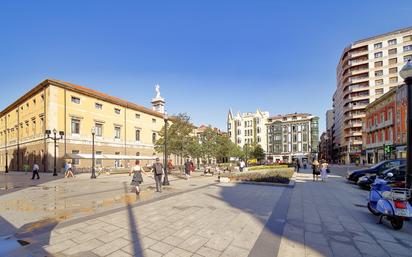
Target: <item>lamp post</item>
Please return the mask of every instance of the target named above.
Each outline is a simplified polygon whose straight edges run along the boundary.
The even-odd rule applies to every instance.
[[[164,142],[164,167],[165,173],[163,183],[163,185],[170,185],[168,178],[168,174],[167,159],[168,154],[167,153],[167,139],[168,141],[167,134],[168,120],[168,116],[166,112],[165,111],[164,118],[165,127]]]
[[[57,171],[56,167],[57,157],[56,151],[57,147],[57,141],[63,139],[64,133],[63,131],[59,131],[60,138],[57,137],[57,130],[55,129],[53,129],[53,137],[50,137],[51,133],[51,131],[50,130],[46,130],[45,133],[46,134],[48,139],[52,139],[54,142],[54,167],[53,176],[57,176]]]
[[[406,187],[411,189],[412,181],[412,142],[411,144],[412,136],[412,61],[410,58],[399,73],[404,80],[407,87],[407,143],[407,159],[406,180]]]
[[[5,132],[5,163],[6,161],[5,166],[5,173],[6,173],[10,172],[8,170],[8,154],[7,143],[8,129],[6,129]]]
[[[91,179],[95,179],[96,178],[95,169],[95,139],[96,128],[94,127],[93,126],[91,130],[92,136],[92,172]]]

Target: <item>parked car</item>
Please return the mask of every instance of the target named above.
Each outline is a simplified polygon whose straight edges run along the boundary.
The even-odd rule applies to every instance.
[[[391,179],[392,182],[402,182],[405,180],[406,170],[406,165],[402,165],[398,166],[392,167],[376,174],[368,174],[362,177],[360,177],[357,183],[361,188],[369,190],[372,183],[375,181],[376,177],[383,178],[387,177],[388,172],[393,174],[393,175]]]
[[[377,164],[369,168],[362,169],[350,171],[347,172],[347,176],[346,177],[349,182],[356,182],[360,179],[359,178],[367,174],[376,174],[392,167],[396,167],[407,163],[405,159],[395,159],[393,160],[387,160],[380,162]]]

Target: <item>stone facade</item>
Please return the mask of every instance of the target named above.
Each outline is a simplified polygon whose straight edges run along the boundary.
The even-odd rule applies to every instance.
[[[65,160],[75,153],[91,155],[92,151],[92,128],[96,127],[95,150],[97,154],[123,155],[134,156],[155,156],[154,143],[157,139],[157,134],[164,125],[163,114],[153,110],[87,88],[62,81],[47,79],[31,90],[0,113],[0,169],[22,170],[25,163],[31,165],[36,161],[40,166],[42,171],[51,171],[54,167],[54,141],[46,137],[45,130],[63,132],[65,136],[57,142],[57,171],[62,168]],[[103,160],[97,161],[98,165],[111,167],[115,165],[122,166],[127,166],[127,161]],[[79,167],[91,167],[91,159],[74,160]]]
[[[286,163],[291,162],[295,159],[299,159],[303,163],[317,157],[319,138],[319,118],[310,114],[302,113],[301,114],[295,113],[294,114],[280,115],[269,118],[267,123],[268,139],[268,146],[267,157],[269,161],[278,162],[284,162]]]

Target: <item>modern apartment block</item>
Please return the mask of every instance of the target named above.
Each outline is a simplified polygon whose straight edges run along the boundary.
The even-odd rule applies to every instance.
[[[412,58],[412,27],[403,29],[357,41],[344,49],[337,67],[337,87],[333,97],[334,117],[334,146],[338,154],[338,157],[341,162],[354,162],[359,159],[362,152],[362,120],[365,116],[365,107],[393,88],[402,83],[402,78],[397,74],[407,60]]]
[[[95,153],[97,166],[126,166],[128,162],[134,159],[153,159],[155,154],[154,145],[158,133],[164,125],[164,114],[155,110],[163,110],[164,99],[159,96],[152,100],[153,110],[88,88],[57,80],[47,79],[32,89],[3,110],[0,114],[0,169],[21,170],[24,164],[38,163],[42,171],[52,171],[54,167],[54,141],[47,137],[45,131],[56,131],[59,139],[60,133],[65,134],[57,142],[56,156],[58,172],[63,166],[63,162],[67,159],[72,160],[77,167],[91,167],[92,145],[92,128],[94,128],[95,136]]]
[[[242,147],[246,144],[259,144],[265,151],[267,148],[267,143],[266,122],[269,117],[269,112],[261,111],[258,108],[255,113],[238,113],[234,116],[231,110],[229,110],[227,121],[227,129],[229,138],[239,146]]]
[[[275,162],[291,162],[295,159],[299,159],[303,163],[317,157],[316,154],[318,152],[319,136],[319,118],[310,114],[304,113],[293,113],[295,114],[280,115],[274,116],[269,118],[267,123],[268,139],[268,143],[267,160]]]

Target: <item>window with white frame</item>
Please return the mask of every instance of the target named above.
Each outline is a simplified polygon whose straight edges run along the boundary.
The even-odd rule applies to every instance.
[[[104,106],[100,103],[95,103],[95,109],[102,110],[102,106]]]
[[[114,129],[114,138],[116,139],[120,139],[121,135],[121,127],[119,126],[115,126]]]
[[[71,121],[71,133],[74,134],[80,134],[80,119],[78,119],[72,118]]]
[[[136,129],[135,132],[135,141],[140,142],[140,133],[141,133],[140,129]]]
[[[80,104],[80,98],[79,97],[71,96],[71,102],[76,104]]]
[[[95,135],[98,137],[102,137],[103,124],[99,123],[95,123]]]

